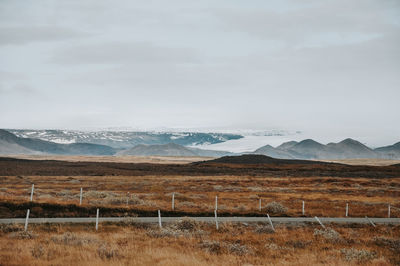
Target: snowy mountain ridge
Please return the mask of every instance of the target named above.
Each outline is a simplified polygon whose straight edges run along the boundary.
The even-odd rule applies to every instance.
[[[8,129],[8,131],[19,137],[26,138],[35,138],[62,144],[81,143],[89,143],[107,145],[114,148],[130,148],[139,144],[159,144],[174,143],[186,146],[207,145],[221,143],[230,140],[243,138],[243,136],[238,134],[224,133],[181,132],[152,132],[130,131],[90,131],[68,130],[46,130],[14,129]]]

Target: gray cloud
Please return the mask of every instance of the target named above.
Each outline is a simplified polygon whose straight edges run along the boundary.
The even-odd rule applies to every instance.
[[[31,42],[37,42],[58,41],[67,40],[72,38],[76,38],[85,36],[84,34],[76,30],[72,30],[67,28],[50,26],[2,26],[0,29],[0,45],[20,45],[27,44]]]
[[[0,36],[0,86],[2,97],[0,124],[4,127],[31,127],[37,125],[42,127],[119,126],[169,127],[176,126],[220,126],[265,128],[280,127],[303,131],[354,137],[369,135],[385,137],[376,142],[393,143],[400,134],[400,127],[397,122],[399,110],[400,60],[400,3],[393,0],[334,0],[320,1],[316,0],[230,1],[120,1],[116,3],[101,0],[91,1],[27,1],[23,3],[4,0],[0,9],[0,21],[5,33]],[[23,90],[26,85],[38,93],[33,96]],[[30,116],[28,120],[21,108],[29,108]]]
[[[51,60],[51,62],[61,64],[134,64],[154,64],[177,63],[195,63],[199,62],[199,56],[191,49],[186,48],[168,47],[163,47],[155,45],[151,43],[132,43],[113,42],[101,44],[84,45],[68,48],[56,54]]]
[[[400,19],[393,19],[396,15],[400,18],[400,5],[398,1],[368,1],[358,0],[354,1],[334,0],[328,1],[309,1],[312,5],[282,13],[277,11],[257,8],[249,8],[241,10],[237,9],[225,9],[213,10],[213,14],[221,20],[225,29],[231,31],[238,31],[256,36],[263,39],[279,41],[292,47],[299,46],[341,44],[350,43],[372,39],[388,32],[399,31],[399,27]]]

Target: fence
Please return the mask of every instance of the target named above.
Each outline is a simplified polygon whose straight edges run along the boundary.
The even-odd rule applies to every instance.
[[[63,191],[67,196],[67,201],[62,193],[56,191],[56,196],[51,197],[52,201],[60,197],[62,203],[70,203],[78,205],[106,206],[115,205],[129,208],[134,207],[149,208],[149,210],[161,210],[182,211],[189,210],[193,212],[209,211],[213,210],[225,212],[238,213],[268,214],[282,214],[290,216],[323,216],[346,217],[362,216],[375,217],[385,217],[389,218],[398,216],[400,209],[392,204],[384,203],[374,204],[363,202],[330,202],[328,201],[320,202],[300,200],[293,200],[289,203],[281,201],[283,210],[274,212],[272,204],[273,200],[266,198],[262,198],[256,195],[257,194],[242,198],[229,198],[229,192],[219,192],[220,196],[215,194],[213,202],[210,197],[215,193],[205,193],[203,198],[198,198],[199,194],[188,204],[188,196],[177,192],[167,193],[160,195],[152,196],[158,198],[158,202],[151,200],[147,200],[142,196],[149,193],[133,193],[127,192],[121,193],[91,190],[87,191],[82,187],[74,193],[64,189]],[[43,201],[43,198],[39,198],[40,188],[36,187],[33,183],[30,189],[29,201],[33,202],[37,200]],[[233,206],[231,209],[232,204],[240,204],[240,202],[245,202],[243,209]]]

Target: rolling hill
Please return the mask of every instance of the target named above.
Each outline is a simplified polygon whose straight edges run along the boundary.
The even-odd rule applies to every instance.
[[[253,153],[257,154],[261,154],[269,156],[274,158],[285,159],[294,159],[295,157],[294,155],[287,151],[282,149],[275,148],[270,145],[266,145],[258,149]]]
[[[309,160],[286,159],[281,159],[273,158],[268,156],[255,154],[243,154],[245,155],[233,156],[226,156],[211,160],[200,162],[195,162],[191,164],[207,164],[211,163],[228,164],[273,164],[277,165],[296,164],[330,164],[328,163]]]
[[[218,151],[206,150],[194,148],[186,147],[173,143],[167,143],[169,144],[151,145],[147,145],[141,144],[129,149],[118,152],[117,155],[123,155],[146,156],[189,156],[198,157],[196,156],[205,157],[218,157],[226,155],[231,153],[222,151]]]
[[[378,148],[377,147],[374,151],[378,153],[382,158],[389,159],[396,159],[400,158],[400,142],[398,142],[392,145]]]
[[[330,143],[326,145],[329,155],[328,159],[332,158],[336,159],[357,158],[379,158],[378,154],[373,150],[361,143],[355,140],[349,138],[337,143]]]
[[[255,154],[260,154],[277,158],[288,159],[352,159],[356,158],[369,159],[379,158],[388,159],[400,159],[400,142],[393,145],[374,149],[370,148],[356,140],[348,138],[338,143],[330,143],[326,145],[322,144],[310,139],[307,139],[300,142],[291,141],[282,144],[275,148],[269,145],[266,145],[254,151]]]
[[[70,155],[111,155],[115,154],[115,150],[109,146],[85,143],[60,144],[42,140],[38,139],[28,138],[22,138],[18,137],[11,133],[5,130],[0,129],[0,154],[47,154]]]

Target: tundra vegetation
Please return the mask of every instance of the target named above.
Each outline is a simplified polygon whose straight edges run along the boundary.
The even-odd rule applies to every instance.
[[[29,224],[27,233],[23,229],[23,224],[0,225],[0,265],[146,265],[151,264],[164,265],[400,265],[400,225],[388,225],[326,224],[326,230],[317,224],[274,224],[276,232],[272,230],[267,220],[263,223],[220,223],[218,231],[214,224],[195,222],[188,217],[174,223],[163,223],[163,229],[156,224],[137,224],[128,217],[144,216],[157,216],[157,210],[161,210],[162,216],[213,216],[215,205],[215,196],[218,196],[218,216],[225,216],[284,216],[295,217],[302,216],[302,201],[305,201],[305,216],[332,217],[345,217],[345,204],[349,202],[349,217],[388,217],[388,204],[391,204],[391,217],[400,217],[400,184],[399,173],[392,173],[392,177],[388,177],[377,168],[372,177],[346,177],[342,172],[332,176],[309,175],[310,166],[304,176],[285,176],[286,166],[276,174],[221,174],[216,175],[171,173],[141,174],[138,169],[131,175],[90,175],[79,168],[77,162],[75,175],[54,174],[50,175],[30,174],[0,175],[0,218],[24,218],[29,207],[31,217],[96,217],[96,208],[100,208],[100,216],[112,216],[127,217],[122,223],[100,223],[96,233],[94,224]],[[29,201],[32,184],[36,184],[33,201]],[[175,211],[170,210],[173,192],[175,200]],[[83,202],[79,206],[80,188],[83,188]]]
[[[268,229],[269,225],[258,223],[221,223],[218,231],[213,224],[195,222],[187,218],[177,222],[167,224],[161,229],[155,224],[143,224],[130,222],[112,223],[101,223],[97,232],[92,224],[31,224],[28,232],[23,232],[23,225],[0,225],[0,260],[3,265],[146,265],[154,264],[159,265],[398,265],[400,261],[400,226],[387,226],[379,225],[375,228],[370,226],[346,225],[333,225],[326,230],[303,224],[290,225],[276,224],[276,234]]]

